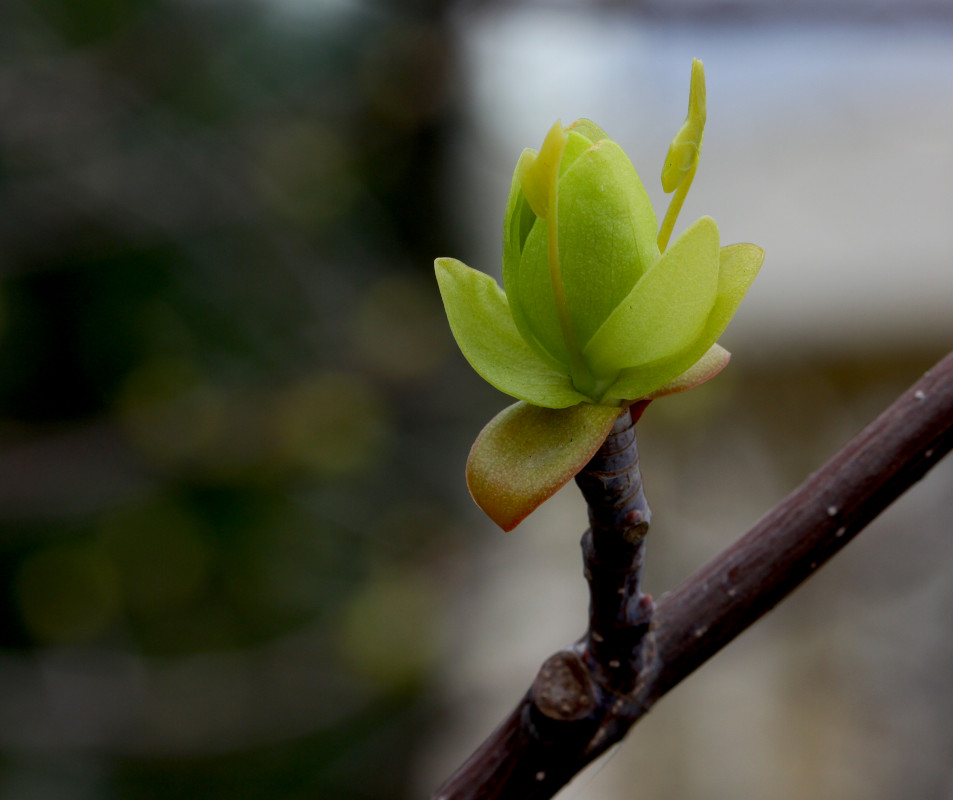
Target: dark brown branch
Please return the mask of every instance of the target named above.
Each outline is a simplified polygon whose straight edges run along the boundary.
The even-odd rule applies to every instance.
[[[650,513],[642,487],[634,425],[645,404],[639,404],[621,414],[602,446],[576,479],[589,507],[590,526],[582,538],[584,572],[590,588],[590,623],[586,635],[573,646],[557,652],[544,662],[531,688],[511,715],[435,795],[433,800],[475,798],[550,798],[581,769],[624,735],[639,712],[630,701],[652,653],[648,631],[652,607],[651,599],[641,593],[640,582]]]
[[[582,537],[584,572],[590,591],[590,618],[583,649],[587,665],[597,676],[599,682],[618,694],[632,693],[642,668],[641,641],[647,631],[652,610],[652,599],[641,592],[641,580],[647,536],[651,515],[643,490],[633,416],[626,410],[619,418],[603,445],[575,480],[588,504],[590,526]]]
[[[514,711],[459,770],[433,795],[433,800],[544,800],[553,796],[576,773],[620,738],[658,699],[788,595],[953,448],[953,356],[952,352],[737,542],[658,602],[647,635],[636,637],[628,656],[635,667],[632,690],[621,693],[611,679],[612,668],[601,660],[612,653],[591,649],[593,631],[609,630],[620,643],[627,634],[612,629],[625,621],[644,630],[644,619],[632,611],[632,598],[641,598],[637,579],[605,571],[611,585],[623,589],[627,604],[599,606],[602,586],[593,587],[592,629],[582,641],[546,660],[533,686]],[[614,522],[610,509],[625,506],[586,488],[587,477],[580,482],[589,502],[597,506],[589,532]],[[620,571],[638,572],[641,565],[641,541],[619,558],[628,559]],[[651,607],[639,599],[636,606],[646,611]],[[586,551],[587,568],[593,553]]]
[[[953,352],[936,365],[874,421],[740,539],[657,603],[654,631],[660,669],[642,699],[650,705],[783,599],[839,550],[953,448]]]

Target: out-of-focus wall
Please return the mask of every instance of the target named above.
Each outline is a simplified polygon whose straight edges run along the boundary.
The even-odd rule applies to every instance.
[[[699,171],[679,225],[709,213],[718,221],[724,241],[753,241],[766,248],[766,264],[724,338],[734,361],[714,382],[652,405],[638,426],[644,476],[654,516],[648,547],[648,590],[659,596],[735,539],[948,350],[953,342],[953,57],[953,20],[931,7],[919,17],[887,2],[877,14],[838,14],[835,5],[793,4],[787,14],[775,4],[734,4],[723,14],[677,2],[668,16],[658,3],[641,14],[624,5],[485,7],[458,18],[467,82],[451,180],[472,203],[458,208],[471,237],[459,258],[499,276],[499,227],[510,176],[521,147],[537,147],[553,120],[592,117],[629,151],[661,217],[666,203],[658,177],[669,140],[684,118],[691,57],[704,59],[708,81],[708,124]],[[950,497],[953,493],[953,463],[940,466],[789,600],[663,700],[606,764],[598,763],[559,797],[607,800],[666,798],[868,798],[947,797],[953,790],[953,694],[947,678],[953,666]],[[458,595],[458,627],[442,690],[457,709],[422,766],[421,791],[432,787],[474,748],[520,697],[543,659],[584,630],[586,597],[577,542],[585,525],[585,507],[571,485],[509,535],[473,521],[477,568]]]

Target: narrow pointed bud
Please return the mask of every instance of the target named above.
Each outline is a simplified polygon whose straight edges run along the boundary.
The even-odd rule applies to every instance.
[[[659,230],[657,242],[660,251],[665,252],[676,221],[694,177],[699,159],[707,113],[706,106],[706,93],[703,62],[693,58],[688,111],[685,121],[671,142],[661,175],[662,188],[667,193],[675,192]]]
[[[703,62],[698,59],[693,59],[688,110],[686,120],[671,142],[663,168],[661,177],[663,190],[667,193],[675,191],[696,168],[699,160],[706,119],[706,92]]]

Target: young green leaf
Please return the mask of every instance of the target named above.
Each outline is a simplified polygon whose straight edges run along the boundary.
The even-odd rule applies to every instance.
[[[653,362],[684,349],[696,339],[703,329],[716,298],[719,276],[719,239],[717,226],[710,217],[702,217],[686,230],[659,260],[642,278],[609,316],[590,341],[584,354],[595,373],[603,375]]]
[[[558,206],[559,216],[559,247],[563,281],[575,331],[583,348],[606,319],[623,300],[635,284],[659,259],[656,243],[656,219],[648,196],[632,163],[618,144],[606,139],[585,151],[573,164],[559,182]]]
[[[606,395],[606,401],[613,399],[622,400],[647,396],[674,380],[704,356],[721,335],[757,274],[763,261],[764,251],[753,244],[736,244],[721,248],[717,298],[698,338],[684,350],[653,363],[622,371]]]
[[[568,375],[551,368],[521,337],[510,313],[505,294],[491,277],[451,258],[440,258],[435,261],[435,271],[451,329],[462,352],[476,371],[493,386],[508,394],[535,404],[558,408],[574,405],[588,399],[573,388]]]

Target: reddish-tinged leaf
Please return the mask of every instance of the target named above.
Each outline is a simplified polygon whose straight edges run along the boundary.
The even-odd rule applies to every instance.
[[[467,482],[474,501],[504,530],[509,531],[577,474],[588,462],[605,439],[622,408],[585,403],[561,409],[542,408],[521,401],[503,410],[484,427],[471,449],[467,465]]]
[[[672,381],[651,393],[648,397],[652,399],[685,391],[706,382],[717,375],[726,367],[730,360],[730,353],[717,343],[712,345],[702,358],[698,360],[695,364]]]

